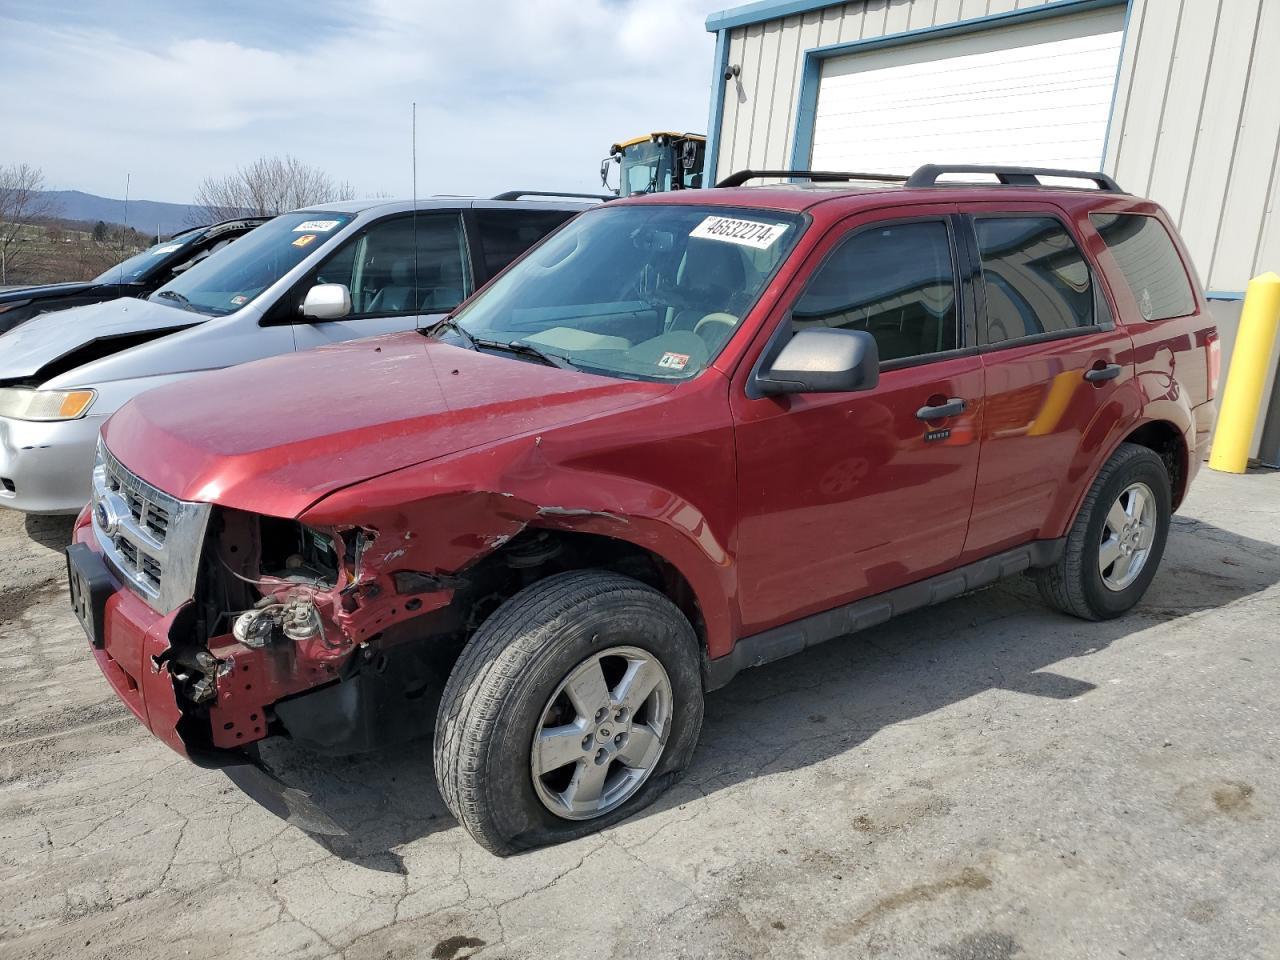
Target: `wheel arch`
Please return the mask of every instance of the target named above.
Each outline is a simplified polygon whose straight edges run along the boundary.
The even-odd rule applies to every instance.
[[[648,545],[610,533],[595,532],[552,525],[532,525],[486,556],[461,576],[483,582],[507,583],[510,588],[521,589],[555,574],[573,570],[598,568],[624,574],[657,590],[669,599],[689,621],[698,640],[702,656],[716,643],[714,615],[709,625],[703,597],[678,563]]]
[[[1177,509],[1185,496],[1189,471],[1189,448],[1184,431],[1167,419],[1145,421],[1130,431],[1120,442],[1129,443],[1148,448],[1157,454],[1164,462],[1170,478],[1173,510]]]

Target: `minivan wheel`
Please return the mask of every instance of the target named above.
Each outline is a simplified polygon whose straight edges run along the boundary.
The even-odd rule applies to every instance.
[[[1166,543],[1171,515],[1171,486],[1167,469],[1159,455],[1147,448],[1125,442],[1098,472],[1069,532],[1063,555],[1054,566],[1038,571],[1036,579],[1042,598],[1062,611],[1090,620],[1112,619],[1128,611],[1141,599],[1156,573]]]
[[[627,576],[595,570],[559,574],[530,586],[502,604],[468,641],[446,684],[437,718],[434,752],[437,779],[446,805],[477,842],[496,855],[503,855],[583,836],[623,819],[650,803],[673,783],[691,759],[702,723],[703,703],[698,640],[687,618],[661,593]]]

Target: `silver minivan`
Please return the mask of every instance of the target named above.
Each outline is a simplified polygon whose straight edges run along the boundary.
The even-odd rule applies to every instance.
[[[334,203],[278,216],[143,299],[126,298],[38,316],[0,337],[0,506],[36,513],[76,513],[89,499],[97,434],[104,420],[136,394],[195,373],[330,343],[426,326],[441,318],[509,262],[591,203],[561,199],[508,199],[535,194],[512,193],[493,200],[447,199]]]

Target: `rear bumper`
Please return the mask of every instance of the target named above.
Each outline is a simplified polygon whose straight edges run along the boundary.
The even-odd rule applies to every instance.
[[[115,693],[141,723],[167,745],[181,755],[204,765],[212,765],[209,758],[194,756],[182,739],[178,726],[183,719],[169,672],[153,660],[170,647],[170,631],[181,610],[162,616],[115,579],[115,589],[105,603],[102,647],[89,646],[99,668]],[[72,542],[86,545],[98,552],[86,511],[77,521]]]
[[[98,435],[105,418],[89,416],[78,420],[51,422],[33,422],[0,417],[0,506],[31,513],[74,514],[89,501],[91,494],[91,478]]]
[[[1191,484],[1203,463],[1209,456],[1212,435],[1216,420],[1217,410],[1216,401],[1210,400],[1193,408],[1193,421],[1187,436],[1189,451],[1185,488],[1189,490]]]

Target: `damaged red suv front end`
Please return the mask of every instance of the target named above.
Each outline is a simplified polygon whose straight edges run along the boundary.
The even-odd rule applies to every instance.
[[[94,498],[77,523],[69,560],[74,605],[89,633],[98,663],[120,698],[166,744],[199,763],[216,764],[268,735],[283,734],[321,752],[351,753],[429,731],[432,708],[465,635],[520,575],[521,556],[545,560],[540,530],[608,528],[621,522],[606,509],[618,499],[602,485],[595,494],[548,506],[526,492],[546,467],[542,438],[528,433],[633,407],[669,393],[664,384],[614,381],[463,351],[412,333],[315,351],[209,375],[204,386],[227,398],[217,424],[206,422],[199,402],[186,403],[182,385],[144,395],[117,415],[105,429],[94,477]],[[291,384],[316,378],[337,384],[334,408],[350,411],[338,425],[329,411],[308,410]],[[497,548],[505,547],[502,564],[482,563]],[[367,381],[349,375],[358,364],[369,364]]]

